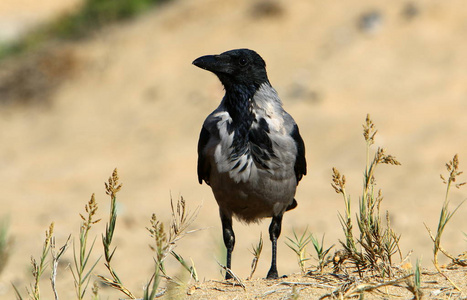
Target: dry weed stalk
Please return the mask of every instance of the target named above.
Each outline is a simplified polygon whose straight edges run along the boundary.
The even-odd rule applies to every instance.
[[[120,190],[122,186],[119,182],[118,172],[116,168],[115,168],[111,176],[108,180],[108,183],[105,183],[106,194],[110,196],[111,200],[110,213],[109,221],[106,225],[106,229],[105,234],[102,235],[102,239],[104,248],[105,265],[109,272],[112,278],[108,278],[101,275],[97,275],[104,283],[120,291],[132,299],[136,299],[132,292],[125,287],[120,279],[114,270],[111,264],[112,259],[116,249],[111,250],[111,245],[116,224],[117,217],[116,208],[116,195]]]
[[[200,206],[192,213],[187,212],[185,200],[182,197],[175,206],[171,198],[172,221],[168,230],[166,232],[164,224],[159,221],[154,213],[152,216],[150,228],[147,228],[151,235],[155,241],[155,246],[151,248],[156,252],[155,263],[155,269],[144,291],[143,299],[153,299],[162,293],[156,294],[159,285],[161,274],[170,279],[165,273],[164,262],[168,254],[172,254],[182,266],[190,272],[191,277],[197,281],[198,277],[193,262],[191,266],[179,255],[173,251],[178,241],[184,236],[194,231],[187,231],[187,229],[195,219],[199,211]],[[115,169],[105,186],[106,194],[111,197],[110,216],[109,221],[106,225],[106,230],[102,237],[104,248],[105,265],[111,275],[111,279],[98,274],[98,276],[104,283],[120,291],[132,299],[136,299],[133,293],[125,287],[112,266],[111,262],[116,248],[111,249],[111,245],[115,229],[117,219],[116,206],[116,196],[122,186],[119,182],[117,169]]]
[[[374,174],[377,166],[381,164],[400,165],[396,158],[386,153],[384,149],[378,147],[372,159],[370,159],[370,153],[377,131],[369,115],[367,115],[363,128],[363,134],[366,144],[366,165],[364,174],[363,193],[359,200],[359,211],[356,217],[359,231],[359,237],[357,240],[353,234],[353,226],[352,221],[350,196],[347,195],[345,189],[346,178],[334,167],[331,184],[335,191],[343,196],[345,207],[345,216],[339,213],[339,219],[343,228],[346,239],[346,241],[341,243],[344,248],[346,253],[341,257],[349,258],[356,267],[362,277],[362,270],[369,270],[376,271],[382,276],[392,276],[392,257],[395,253],[400,252],[398,245],[400,237],[392,230],[389,220],[388,213],[386,213],[386,228],[383,228],[382,221],[380,215],[380,205],[383,199],[381,189],[375,194],[375,189],[376,183]],[[361,249],[356,248],[358,243]],[[344,262],[339,259],[339,263]],[[335,268],[340,268],[337,264]]]
[[[64,245],[56,252],[55,239],[53,235],[54,223],[51,223],[47,231],[39,263],[31,256],[32,269],[32,273],[34,277],[34,283],[28,291],[30,299],[40,299],[39,281],[48,264],[45,260],[50,253],[52,259],[50,281],[55,300],[59,299],[56,282],[58,266],[59,261],[66,251],[69,245],[71,235],[69,235]],[[97,205],[94,199],[94,194],[91,199],[85,207],[87,214],[87,219],[80,214],[80,216],[83,220],[80,230],[80,255],[78,259],[74,248],[74,269],[70,268],[72,274],[74,279],[75,287],[78,299],[83,299],[87,285],[90,279],[91,273],[97,263],[97,260],[92,267],[85,274],[85,270],[93,245],[88,251],[86,246],[88,233],[92,225],[100,221],[92,219],[97,210]],[[18,299],[23,299],[18,289],[13,285],[15,293]]]
[[[52,237],[51,242],[50,250],[52,258],[52,270],[50,279],[51,281],[52,288],[54,295],[54,299],[57,300],[59,299],[58,293],[56,285],[56,278],[59,260],[66,251],[68,248],[71,237],[71,235],[69,235],[64,245],[59,249],[58,253],[56,252],[55,247],[55,237]]]
[[[196,218],[199,212],[200,206],[199,206],[191,213],[187,210],[185,200],[181,196],[175,206],[172,197],[171,200],[171,210],[172,214],[171,223],[168,230],[166,230],[164,224],[158,220],[156,214],[152,214],[151,221],[150,219],[151,226],[147,228],[151,236],[155,242],[155,246],[151,246],[151,249],[156,252],[155,263],[155,270],[145,290],[145,294],[144,299],[153,299],[156,293],[160,281],[161,273],[166,277],[168,277],[165,270],[164,261],[170,253],[190,274],[195,281],[199,281],[193,262],[191,266],[184,260],[182,256],[178,254],[174,251],[177,242],[187,234],[194,232],[197,230],[187,231],[188,228]]]
[[[190,266],[184,258],[173,251],[178,241],[184,236],[197,230],[187,231],[188,227],[193,223],[197,216],[200,206],[192,213],[187,210],[185,201],[182,197],[175,205],[171,198],[172,221],[168,230],[164,231],[164,225],[158,221],[154,213],[151,222],[152,226],[149,230],[156,242],[156,268],[147,287],[152,286],[152,290],[146,288],[144,292],[144,299],[153,299],[164,294],[166,292],[156,293],[160,278],[159,272],[163,271],[165,278],[172,279],[165,274],[163,263],[169,253],[188,271],[194,280],[198,282],[198,276],[193,261]],[[95,218],[98,208],[93,194],[85,207],[86,215],[80,214],[82,220],[79,238],[79,254],[74,245],[74,263],[70,268],[74,281],[77,298],[83,299],[94,269],[100,258],[90,266],[89,260],[95,244],[95,238],[88,248],[88,236],[92,226],[101,220]],[[111,262],[117,248],[111,247],[117,219],[116,204],[116,196],[122,186],[119,182],[117,169],[115,169],[109,179],[105,184],[106,194],[110,196],[111,201],[109,221],[106,225],[106,230],[102,237],[104,249],[105,264],[112,278],[97,275],[104,283],[120,291],[132,299],[137,299],[122,283],[112,266]],[[40,300],[39,281],[48,264],[46,260],[50,252],[52,259],[52,269],[50,278],[55,300],[59,300],[56,283],[58,264],[60,259],[66,251],[70,241],[71,234],[65,244],[57,252],[55,246],[55,240],[53,236],[54,222],[46,232],[46,236],[39,261],[31,257],[32,271],[34,282],[27,291],[31,299]],[[95,281],[92,290],[92,299],[99,300],[98,287]],[[19,300],[23,299],[17,287],[13,285],[14,292]],[[179,282],[171,281],[175,284]]]
[[[261,252],[262,254],[263,242],[262,235],[261,233],[260,238],[258,243],[256,246],[252,245],[252,249],[250,251],[252,254],[254,256],[252,261],[250,274],[247,279],[248,280],[250,280],[255,272],[257,267],[258,262],[260,258]]]
[[[333,174],[332,177],[332,181],[331,185],[337,193],[342,195],[344,200],[345,210],[345,218],[339,212],[338,216],[344,231],[346,239],[346,248],[352,249],[356,251],[355,240],[353,234],[353,230],[351,210],[351,198],[346,193],[345,187],[346,181],[345,176],[340,174],[340,173],[337,169],[333,167],[332,170]]]
[[[446,184],[446,190],[445,197],[441,211],[436,234],[435,236],[426,224],[424,224],[434,244],[433,252],[434,256],[433,263],[437,271],[451,283],[457,290],[462,291],[447,275],[442,272],[438,262],[438,255],[440,251],[446,256],[451,259],[453,264],[463,265],[464,264],[463,260],[455,257],[445,250],[441,245],[441,238],[446,225],[455,213],[466,200],[462,201],[451,213],[448,208],[450,202],[449,197],[450,189],[453,184],[457,189],[466,184],[466,182],[456,183],[457,178],[464,172],[459,170],[459,161],[458,156],[456,153],[452,160],[445,164],[449,175],[448,180],[441,174],[440,176],[444,184]]]
[[[161,271],[165,274],[164,261],[168,255],[173,252],[177,242],[187,234],[194,232],[195,231],[187,231],[187,229],[197,217],[200,207],[197,207],[193,213],[188,213],[186,206],[186,202],[182,196],[177,202],[175,207],[171,197],[171,202],[172,220],[168,231],[166,231],[163,223],[158,220],[156,214],[152,214],[152,217],[150,221],[151,225],[147,230],[149,231],[150,235],[155,241],[155,247],[151,247],[156,253],[156,259],[160,266]],[[182,258],[178,255],[173,255],[176,257]]]
[[[87,214],[86,217],[80,214],[82,220],[79,237],[79,256],[76,254],[74,241],[73,244],[73,248],[74,268],[69,268],[73,276],[76,294],[79,300],[83,299],[90,281],[92,272],[100,259],[100,258],[95,261],[93,265],[89,267],[89,270],[86,270],[89,260],[91,254],[95,243],[95,238],[88,250],[87,244],[89,232],[92,226],[100,221],[101,219],[93,220],[98,210],[98,206],[95,200],[94,194],[92,194],[91,198],[84,208]]]
[[[28,290],[28,293],[31,299],[38,300],[40,299],[40,294],[39,281],[47,265],[46,259],[49,253],[51,247],[54,225],[53,221],[49,227],[45,234],[46,235],[43,246],[41,255],[39,259],[39,263],[31,256],[32,272],[34,279],[34,285],[31,285],[31,290]],[[16,287],[15,289],[17,296],[21,297],[18,293]]]

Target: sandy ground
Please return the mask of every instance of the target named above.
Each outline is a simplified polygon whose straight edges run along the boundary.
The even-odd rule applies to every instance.
[[[206,228],[182,239],[176,251],[194,261],[200,277],[207,280],[221,278],[216,260],[223,261],[223,247],[216,205],[209,187],[196,183],[196,144],[203,119],[218,105],[223,93],[221,85],[214,76],[191,65],[192,60],[202,55],[243,47],[254,49],[267,61],[270,80],[299,125],[306,144],[309,173],[301,182],[296,197],[300,206],[284,216],[283,234],[279,244],[279,272],[285,275],[298,272],[295,255],[283,242],[294,230],[300,233],[307,228],[320,238],[325,233],[325,244],[330,246],[343,237],[337,215],[343,208],[343,201],[331,187],[331,168],[336,167],[345,174],[356,212],[365,161],[365,150],[361,125],[369,112],[379,131],[375,145],[384,147],[401,162],[402,167],[382,166],[376,173],[378,186],[383,189],[382,211],[389,210],[392,226],[401,236],[400,246],[404,254],[412,250],[411,261],[421,258],[423,267],[431,267],[432,244],[423,224],[435,229],[446,190],[438,175],[445,172],[444,164],[458,152],[463,170],[467,156],[466,119],[467,103],[467,14],[462,1],[411,1],[415,10],[408,8],[408,2],[336,1],[277,1],[278,8],[266,12],[251,1],[173,1],[135,21],[103,30],[87,41],[58,48],[71,57],[74,72],[55,90],[49,106],[3,107],[0,120],[0,173],[2,214],[9,217],[14,244],[9,263],[0,277],[0,298],[14,298],[10,281],[22,289],[30,282],[30,256],[38,257],[47,226],[54,221],[57,244],[62,244],[70,233],[76,234],[80,225],[79,216],[92,193],[96,193],[101,221],[91,232],[99,240],[107,219],[109,204],[103,184],[117,166],[124,186],[119,195],[119,217],[115,239],[115,268],[129,288],[140,294],[152,271],[151,239],[146,229],[153,211],[163,221],[170,221],[170,194],[175,199],[182,195],[191,208],[202,205],[199,215],[192,228]],[[269,222],[258,225],[234,224],[237,240],[233,264],[234,271],[243,278],[248,276],[252,257],[249,250],[262,233],[266,239]],[[467,249],[465,238],[467,205],[458,210],[445,231],[443,246],[456,255]],[[73,291],[66,287],[72,277],[64,266],[73,259],[70,249],[63,263],[61,285],[65,299],[73,297]],[[256,277],[263,278],[269,266],[270,245],[266,242]],[[466,188],[452,191],[451,206],[457,205],[466,198]],[[359,20],[368,12],[376,17],[367,29],[361,27]],[[46,300],[52,297],[45,277],[42,289]],[[175,263],[168,267],[171,273],[182,272]],[[25,4],[24,13],[31,13],[31,7]],[[102,295],[116,295],[103,288]],[[96,246],[95,259],[102,251]],[[105,274],[101,264],[97,273]]]

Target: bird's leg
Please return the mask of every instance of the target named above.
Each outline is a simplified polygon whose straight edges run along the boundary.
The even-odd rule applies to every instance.
[[[273,216],[272,219],[269,229],[270,239],[272,243],[272,257],[271,266],[269,271],[267,275],[267,279],[277,279],[278,277],[277,267],[276,263],[277,245],[277,239],[279,238],[281,231],[282,214],[277,216]]]
[[[232,253],[234,248],[235,242],[235,237],[234,232],[232,226],[232,216],[224,214],[223,212],[220,212],[221,221],[222,223],[223,235],[224,243],[226,247],[227,251],[227,257],[226,266],[229,270],[231,269],[231,265]],[[233,277],[227,272],[226,271],[225,280],[230,279]]]

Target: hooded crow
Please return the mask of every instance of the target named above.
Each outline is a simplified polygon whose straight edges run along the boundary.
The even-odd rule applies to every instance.
[[[236,49],[217,55],[203,56],[193,61],[193,65],[215,73],[225,88],[225,94],[219,106],[206,118],[201,131],[198,146],[198,177],[200,185],[204,181],[211,187],[219,208],[222,225],[224,242],[227,249],[227,268],[231,269],[231,261],[235,240],[232,224],[232,217],[247,223],[259,221],[263,218],[272,217],[269,233],[272,244],[272,263],[266,278],[271,279],[278,278],[276,263],[277,241],[281,232],[281,225],[284,212],[296,207],[297,203],[294,197],[297,185],[306,171],[305,147],[294,119],[283,108],[279,96],[268,80],[265,62],[256,52],[248,49]],[[230,279],[231,275],[227,273],[225,279]]]

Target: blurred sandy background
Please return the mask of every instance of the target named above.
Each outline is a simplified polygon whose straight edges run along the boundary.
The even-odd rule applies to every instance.
[[[193,259],[200,277],[207,279],[221,278],[216,260],[222,261],[223,244],[216,203],[208,186],[198,184],[196,172],[196,150],[199,131],[204,118],[217,106],[224,92],[216,77],[191,65],[196,57],[242,47],[254,49],[266,60],[270,80],[299,126],[307,148],[308,174],[300,183],[296,197],[300,206],[285,215],[278,253],[279,273],[287,274],[299,271],[294,254],[284,243],[294,228],[300,234],[306,227],[318,237],[325,235],[325,245],[337,244],[343,236],[337,215],[343,208],[343,201],[331,187],[331,167],[337,167],[346,177],[356,212],[365,161],[365,148],[361,125],[369,112],[379,132],[375,141],[401,162],[402,166],[381,166],[377,171],[377,182],[384,195],[382,210],[389,210],[393,228],[401,235],[400,245],[404,255],[413,249],[412,260],[422,258],[422,266],[431,267],[432,245],[423,223],[435,230],[445,191],[438,174],[445,173],[444,164],[458,152],[462,170],[467,166],[467,11],[462,0],[435,1],[334,1],[278,0],[272,3],[259,1],[175,0],[137,19],[96,32],[91,39],[52,47],[53,57],[47,61],[58,77],[66,75],[66,80],[58,80],[51,93],[43,95],[39,84],[38,105],[5,105],[0,108],[0,194],[1,214],[10,218],[10,233],[14,240],[13,249],[8,265],[0,277],[0,299],[14,298],[11,281],[23,291],[30,281],[30,256],[39,257],[46,227],[53,221],[58,245],[63,244],[70,233],[77,234],[80,224],[79,216],[92,193],[96,193],[101,221],[90,233],[97,238],[94,258],[102,254],[100,237],[108,217],[109,200],[104,192],[104,183],[116,166],[124,186],[119,195],[119,218],[117,222],[115,268],[128,287],[140,294],[152,271],[151,240],[146,229],[153,211],[163,221],[170,221],[170,194],[175,199],[182,195],[192,209],[203,204],[193,228],[208,228],[185,238],[176,249],[183,257]],[[79,0],[16,1],[2,0],[0,7],[0,39],[9,39],[77,5]],[[233,224],[237,239],[232,268],[243,278],[249,274],[251,244],[256,243],[261,232],[267,241],[268,219],[260,225]],[[467,232],[467,208],[464,204],[448,224],[442,244],[456,255],[467,249],[467,242],[461,232]],[[70,272],[64,268],[73,259],[70,248],[62,265],[59,289],[65,299],[73,297]],[[266,242],[256,277],[265,276],[270,261],[270,244]],[[452,208],[466,198],[466,188],[451,193]],[[2,81],[11,79],[7,71],[15,67],[8,64],[0,69]],[[45,298],[51,297],[47,274],[41,287]],[[0,99],[12,96],[0,88]],[[178,273],[181,269],[174,264],[169,272]],[[97,273],[107,275],[101,263]],[[112,294],[106,289],[101,292],[103,296]]]

